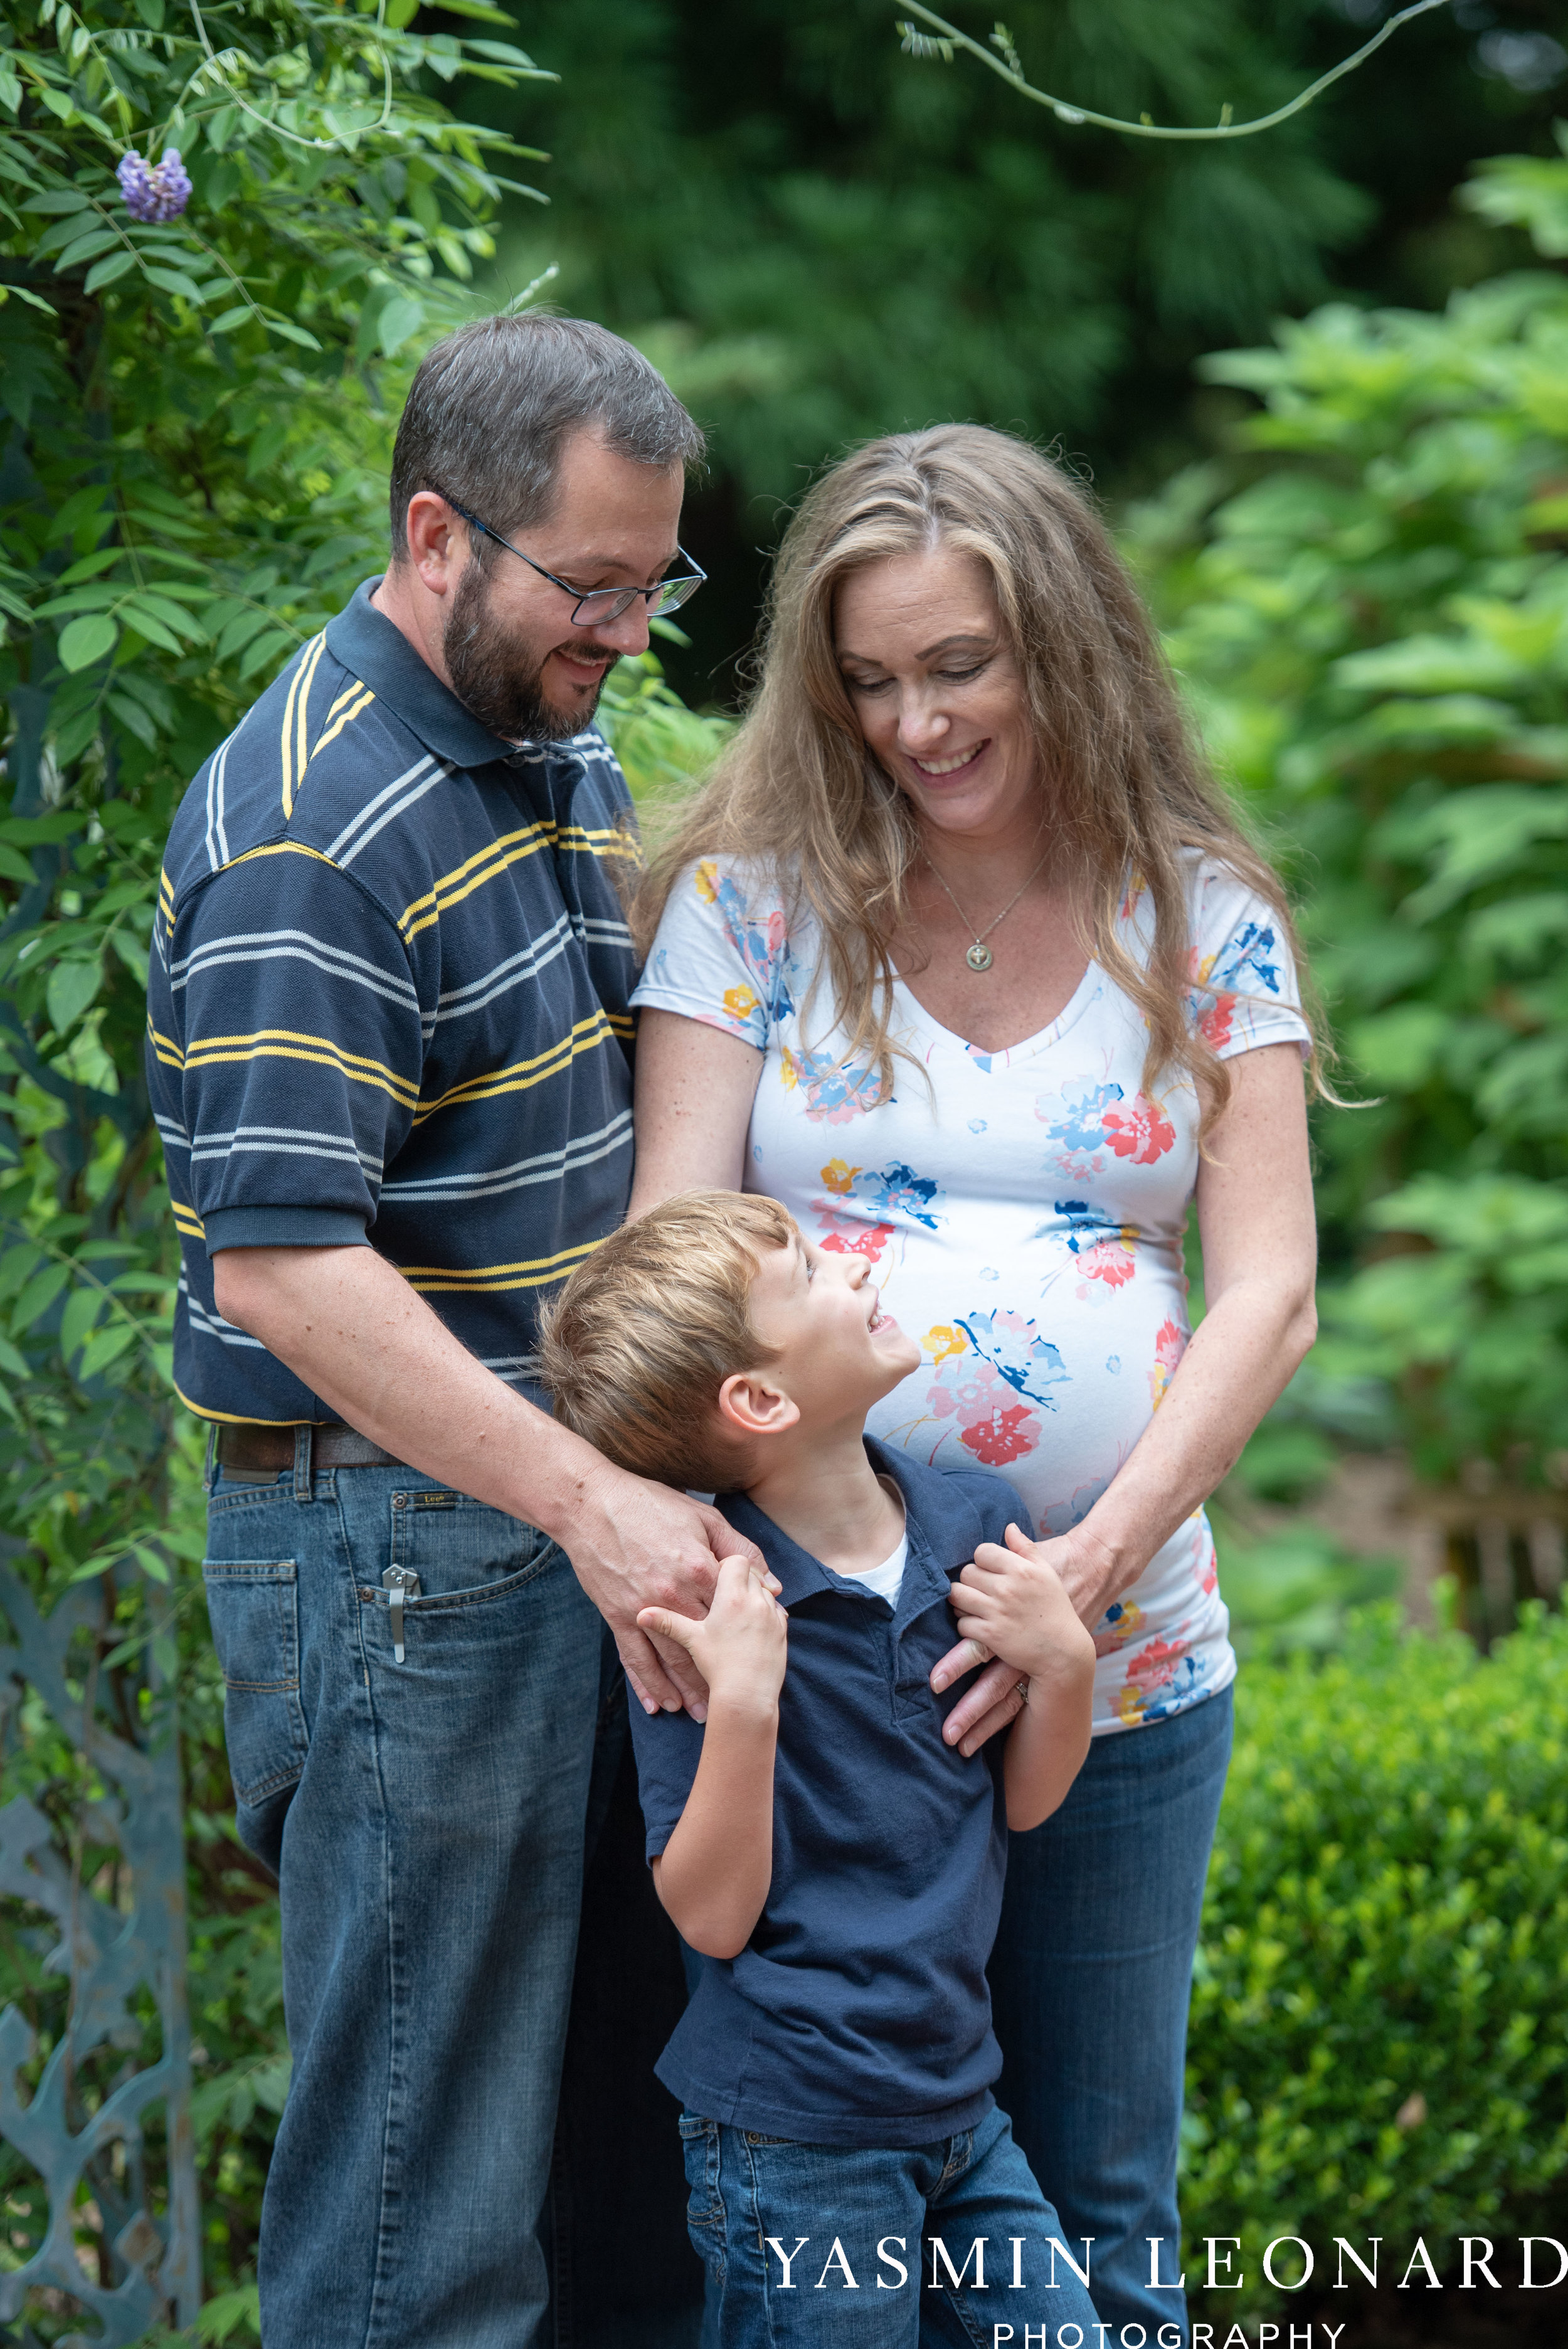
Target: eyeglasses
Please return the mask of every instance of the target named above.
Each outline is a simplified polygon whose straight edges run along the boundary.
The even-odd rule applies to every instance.
[[[621,616],[641,596],[649,617],[661,616],[686,603],[708,575],[677,545],[676,554],[692,567],[688,572],[659,581],[651,586],[586,591],[552,573],[517,548],[473,513],[442,492],[452,511],[480,533],[491,539],[576,601],[571,616],[573,625],[587,628],[605,624]]]

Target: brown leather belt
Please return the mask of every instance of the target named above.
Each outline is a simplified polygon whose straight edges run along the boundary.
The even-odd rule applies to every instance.
[[[242,1423],[220,1426],[217,1440],[217,1460],[222,1466],[240,1474],[273,1474],[294,1469],[296,1458],[296,1436],[301,1431],[291,1425]],[[366,1465],[402,1467],[407,1464],[342,1423],[314,1423],[308,1430],[312,1464],[321,1469]]]

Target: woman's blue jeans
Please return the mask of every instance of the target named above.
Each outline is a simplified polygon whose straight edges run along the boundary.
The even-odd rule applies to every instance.
[[[350,1467],[307,1475],[261,1481],[220,1476],[211,1489],[206,1580],[214,1639],[226,1682],[225,1726],[242,1840],[281,1878],[285,2015],[294,2066],[263,2205],[260,2269],[263,2336],[276,2349],[530,2349],[548,2299],[538,2221],[546,2189],[576,1945],[596,1723],[613,1685],[601,1622],[560,1548],[541,1533],[403,1468]],[[399,1663],[382,1578],[393,1564],[418,1573],[422,1596],[405,1606]]]
[[[1011,1837],[1003,1918],[990,1968],[995,2028],[1006,2066],[996,2091],[1026,2157],[1059,2214],[1068,2240],[1092,2236],[1092,2294],[1116,2349],[1121,2326],[1144,2326],[1148,2342],[1174,2322],[1187,2342],[1184,2294],[1170,2286],[1181,2273],[1176,2180],[1190,1987],[1207,1868],[1231,1748],[1233,1710],[1229,1688],[1184,1713],[1145,1727],[1097,1739],[1063,1806],[1038,1828]],[[1158,2283],[1151,2283],[1150,2238],[1160,2238]]]
[[[949,2349],[1025,2349],[1026,2326],[1033,2333],[1032,2349],[1099,2349],[1095,2307],[1063,2251],[1083,2265],[1082,2247],[1069,2240],[1053,2255],[1049,2240],[1063,2230],[1012,2138],[1006,2114],[994,2108],[973,2129],[917,2147],[897,2150],[849,2148],[782,2140],[686,2113],[681,2120],[690,2197],[687,2225],[708,2277],[704,2337],[712,2349],[918,2349],[922,2343]]]

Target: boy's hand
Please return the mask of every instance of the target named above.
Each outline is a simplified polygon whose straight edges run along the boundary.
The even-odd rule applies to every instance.
[[[732,1556],[718,1568],[711,1608],[700,1621],[658,1607],[644,1608],[635,1618],[639,1628],[650,1635],[672,1640],[686,1650],[708,1686],[710,1717],[713,1705],[769,1713],[776,1705],[786,1666],[788,1615],[768,1589],[760,1566]]]
[[[1031,1543],[1014,1523],[1006,1529],[1006,1546],[981,1544],[972,1563],[964,1568],[952,1597],[961,1635],[977,1641],[1013,1670],[1034,1679],[1054,1677],[1065,1670],[1075,1674],[1094,1661],[1094,1640],[1078,1618],[1063,1582],[1045,1555],[1049,1542]]]

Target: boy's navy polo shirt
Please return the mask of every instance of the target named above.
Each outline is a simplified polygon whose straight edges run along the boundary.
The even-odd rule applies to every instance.
[[[983,1541],[1000,1542],[1009,1520],[1033,1533],[1027,1513],[1008,1484],[990,1471],[939,1472],[867,1437],[872,1464],[902,1490],[909,1555],[896,1608],[820,1564],[742,1495],[721,1498],[720,1512],[763,1551],[789,1614],[789,1662],[780,1695],[773,1816],[773,1868],[767,1904],[746,1950],[731,1961],[703,1957],[699,1984],[655,2070],[688,2108],[708,2118],[799,2141],[848,2147],[917,2145],[971,2127],[989,2108],[1002,2058],[992,2030],[985,1970],[999,1920],[1007,1844],[999,1736],[968,1759],[943,1743],[941,1724],[968,1682],[934,1696],[928,1673],[956,1640],[949,1586]],[[695,1782],[704,1730],[686,1713],[646,1715],[634,1704],[632,1723],[650,1861],[665,1850]]]
[[[532,1357],[538,1304],[623,1217],[630,1186],[633,948],[613,877],[638,855],[628,792],[615,760],[598,731],[520,750],[488,732],[370,602],[371,583],[287,667],[199,772],[174,821],[162,877],[149,989],[149,1072],[184,1257],[175,1319],[175,1381],[190,1406],[210,1419],[294,1423],[335,1415],[283,1364],[215,1310],[211,1257],[227,1247],[371,1245],[399,1268],[471,1353],[536,1400]]]

